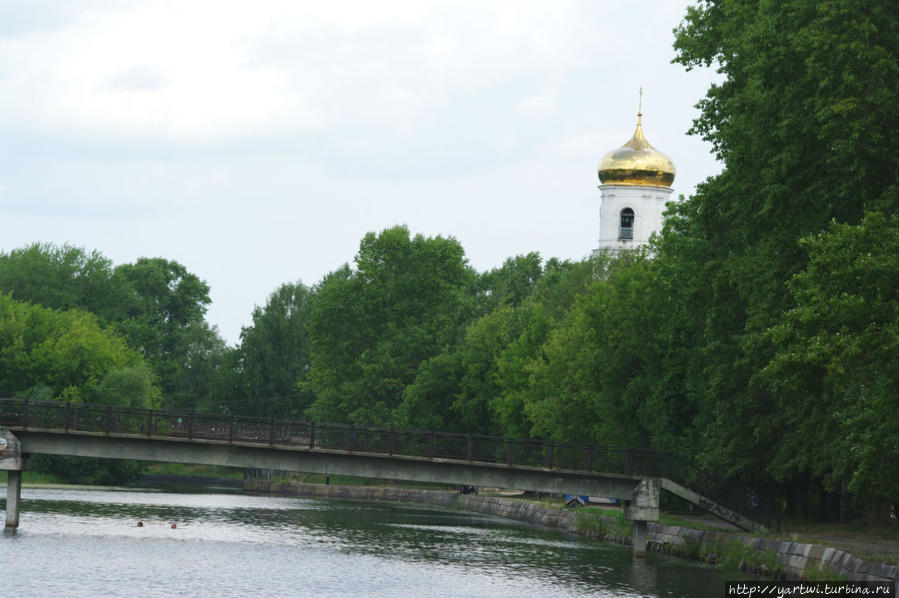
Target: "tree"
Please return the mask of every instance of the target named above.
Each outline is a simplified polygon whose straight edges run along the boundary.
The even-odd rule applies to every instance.
[[[470,433],[479,432],[486,433],[483,426],[490,424],[486,421],[479,421],[478,426],[469,428],[465,417],[459,415],[456,399],[460,392],[459,386],[462,374],[462,365],[459,353],[449,347],[440,353],[420,364],[414,380],[403,390],[401,403],[396,411],[396,425],[406,429],[450,431]]]
[[[804,238],[802,245],[809,253],[809,265],[791,281],[790,288],[796,304],[769,333],[777,350],[770,362],[753,382],[766,387],[777,399],[777,408],[783,415],[784,427],[790,430],[777,445],[770,468],[780,479],[806,472],[823,480],[828,490],[839,493],[845,485],[866,502],[893,500],[899,493],[899,450],[895,441],[899,434],[899,365],[896,360],[899,339],[899,216],[886,217],[876,212],[868,215],[857,225],[833,223],[826,232]]]
[[[704,0],[692,7],[676,33],[677,60],[688,68],[716,65],[724,80],[710,88],[692,130],[711,142],[724,167],[723,172],[701,184],[692,198],[672,208],[656,248],[660,284],[681,301],[661,305],[672,316],[663,320],[662,357],[669,366],[658,371],[678,376],[672,381],[708,420],[703,433],[703,460],[747,481],[770,483],[773,474],[788,485],[819,475],[807,464],[786,469],[773,465],[775,452],[787,434],[792,416],[778,409],[781,388],[755,378],[775,357],[777,336],[768,333],[796,303],[787,283],[807,266],[808,258],[798,239],[822,231],[831,223],[859,224],[867,207],[893,214],[897,208],[899,172],[899,112],[899,16],[892,1],[790,0],[769,3],[746,0]],[[792,410],[811,412],[821,396],[812,394],[791,405]]]
[[[300,418],[312,402],[313,395],[299,388],[299,384],[305,377],[310,366],[309,343],[306,331],[309,291],[301,282],[283,284],[269,296],[266,305],[253,311],[252,324],[242,330],[239,351],[245,388],[244,402],[239,412],[267,417]]]
[[[78,308],[95,314],[106,324],[125,318],[131,297],[126,281],[115,273],[111,261],[96,251],[88,252],[82,248],[35,243],[0,256],[0,292],[7,292],[15,299],[63,310]]]
[[[127,281],[132,294],[127,317],[115,325],[129,341],[140,350],[151,363],[158,376],[165,397],[178,391],[179,368],[186,362],[186,351],[192,345],[181,338],[194,327],[204,327],[203,317],[210,302],[208,285],[179,263],[161,258],[140,258],[133,264],[121,265],[116,268],[116,275]]]
[[[521,437],[530,435],[534,426],[526,411],[526,403],[534,390],[530,367],[544,349],[544,342],[552,330],[565,316],[580,293],[588,291],[593,280],[593,261],[575,263],[550,260],[543,268],[536,253],[507,260],[502,267],[480,277],[480,300],[487,312],[468,321],[464,333],[455,344],[445,346],[441,353],[421,365],[414,381],[404,392],[401,408],[407,422],[417,427],[433,426],[462,432]]]
[[[504,390],[497,379],[498,361],[503,352],[520,333],[519,314],[510,306],[502,306],[474,321],[468,328],[463,341],[457,349],[460,368],[459,389],[452,407],[459,421],[461,432],[496,435],[523,436],[512,423],[517,420],[518,413],[509,413],[497,399]]]
[[[455,239],[411,237],[407,227],[393,227],[378,234],[368,233],[361,241],[354,271],[346,267],[332,273],[314,288],[310,301],[308,329],[311,353],[311,366],[303,388],[314,393],[316,398],[308,412],[314,419],[386,425],[402,418],[398,412],[404,390],[415,378],[419,366],[456,340],[461,333],[465,293],[470,293],[474,283],[474,274],[467,265],[462,248]]]
[[[101,328],[95,315],[78,310],[58,311],[13,300],[7,295],[0,295],[0,388],[9,393],[27,396],[36,388],[43,397],[75,402],[97,402],[145,407],[158,405],[159,392],[141,356],[112,330]],[[111,395],[102,394],[104,390],[118,389]]]
[[[551,259],[546,264],[542,275],[531,293],[515,311],[514,318],[510,319],[509,327],[512,338],[495,357],[496,364],[494,377],[498,390],[490,400],[490,408],[501,424],[504,434],[512,436],[551,436],[549,429],[537,424],[536,412],[528,407],[535,401],[535,366],[543,358],[548,339],[567,317],[575,304],[583,294],[588,294],[594,289],[595,273],[605,267],[605,261],[589,259],[581,262],[570,262]]]
[[[726,168],[700,186],[686,207],[709,242],[709,259],[721,275],[707,281],[734,297],[732,308],[744,314],[746,326],[753,331],[767,328],[790,301],[784,282],[803,267],[805,256],[796,243],[802,236],[822,230],[831,221],[858,223],[866,205],[893,210],[899,197],[899,138],[893,133],[899,129],[899,17],[891,0],[866,0],[850,3],[839,0],[791,0],[780,2],[758,2],[746,0],[706,0],[691,8],[676,34],[677,61],[688,67],[716,65],[725,80],[710,87],[692,131],[710,141]]]
[[[478,290],[484,296],[485,302],[484,311],[491,311],[502,305],[518,306],[532,293],[543,274],[543,264],[539,253],[532,252],[525,255],[521,255],[506,259],[501,268],[496,268],[480,275],[478,279]]]
[[[95,315],[79,310],[59,311],[14,300],[8,295],[0,295],[0,389],[3,394],[46,400],[151,408],[159,406],[160,393],[150,369],[139,353],[133,349],[113,330],[101,327]],[[134,462],[113,460],[90,460],[39,455],[33,458],[32,465],[35,469],[58,476],[66,481],[82,483],[125,483],[134,479],[143,471],[143,466]]]
[[[221,367],[213,363],[202,365],[198,361],[203,355],[214,361],[224,352],[224,343],[202,319],[210,302],[208,285],[176,262],[158,258],[141,258],[134,263],[113,267],[112,262],[96,251],[91,252],[66,245],[34,244],[0,256],[0,292],[5,291],[17,299],[61,310],[78,308],[95,314],[103,325],[112,325],[147,358],[161,385],[169,407],[195,407],[206,400],[188,394],[197,392],[197,374],[200,369],[212,370]]]
[[[570,308],[548,332],[539,352],[535,352],[527,368],[531,376],[531,390],[524,398],[524,407],[533,425],[533,434],[561,440],[640,446],[650,445],[654,435],[663,436],[671,430],[667,411],[649,402],[648,386],[653,379],[652,364],[657,362],[655,337],[658,317],[652,290],[655,274],[651,262],[643,255],[627,253],[615,258],[605,258],[596,264],[603,274],[575,297]]]
[[[174,353],[176,361],[169,380],[169,390],[166,400],[167,407],[174,410],[220,413],[234,412],[228,407],[241,396],[236,354],[236,350],[227,346],[215,327],[210,327],[205,321],[192,324],[178,334]]]

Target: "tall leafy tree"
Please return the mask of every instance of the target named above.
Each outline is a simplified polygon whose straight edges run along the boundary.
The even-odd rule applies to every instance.
[[[452,238],[411,236],[406,227],[394,227],[377,234],[369,233],[362,239],[356,261],[356,271],[345,267],[328,276],[314,289],[310,304],[308,328],[311,352],[311,365],[304,388],[314,393],[316,398],[308,413],[316,419],[372,424],[389,424],[401,419],[397,410],[402,401],[403,391],[414,379],[419,366],[455,340],[461,332],[464,297],[473,287],[475,276],[467,264],[462,247]]]
[[[203,320],[209,302],[209,286],[179,263],[159,258],[141,258],[134,263],[114,267],[111,261],[98,252],[65,245],[33,244],[0,256],[0,289],[17,299],[60,310],[79,309],[94,313],[102,324],[111,325],[144,354],[156,375],[166,397],[167,407],[192,408],[206,401],[199,386],[213,384],[209,377],[200,385],[199,372],[216,370],[225,344]]]
[[[0,293],[0,396],[14,395],[29,398],[80,403],[93,403],[150,408],[159,406],[160,393],[150,369],[139,352],[133,349],[113,330],[100,326],[97,316],[81,310],[59,311],[15,300]],[[39,455],[32,458],[32,466],[37,470],[53,474],[67,481],[81,483],[125,483],[134,479],[143,471],[143,465],[134,462],[115,460],[92,460]]]
[[[550,436],[549,430],[539,425],[534,418],[535,412],[527,407],[534,399],[534,364],[544,356],[546,342],[552,333],[564,320],[581,295],[592,291],[596,276],[605,266],[604,258],[598,261],[590,259],[579,262],[570,262],[551,259],[545,265],[543,274],[531,293],[524,299],[509,322],[507,335],[511,333],[511,339],[495,357],[495,383],[498,387],[497,391],[490,399],[490,410],[501,424],[505,434],[513,436]]]
[[[439,355],[422,364],[413,383],[404,390],[403,411],[417,427],[431,426],[467,432],[520,437],[529,435],[536,429],[526,410],[526,403],[534,391],[531,364],[542,354],[547,337],[565,316],[579,295],[590,290],[594,277],[593,261],[574,263],[550,259],[544,267],[535,253],[507,260],[501,268],[490,271],[479,279],[480,292],[475,301],[483,301],[485,313],[469,320],[464,333],[456,344],[447,346]]]
[[[118,328],[133,345],[140,349],[153,366],[159,376],[164,395],[168,396],[178,391],[179,370],[186,362],[187,352],[192,345],[183,338],[195,327],[203,327],[205,312],[210,302],[208,285],[177,262],[159,258],[140,258],[135,263],[121,265],[116,268],[116,275],[123,277],[128,284],[132,294],[127,318],[117,324]]]
[[[548,330],[539,352],[534,352],[527,367],[531,375],[531,389],[522,399],[535,434],[561,440],[644,446],[649,445],[654,434],[669,432],[673,426],[667,421],[668,412],[648,402],[647,386],[653,380],[651,364],[657,361],[655,336],[657,312],[652,288],[655,275],[651,262],[642,255],[626,254],[617,258],[597,261],[602,274],[574,297],[559,321]]]
[[[672,315],[663,322],[665,372],[677,374],[676,384],[705,413],[711,413],[704,440],[706,461],[730,469],[730,474],[757,481],[773,474],[773,449],[792,430],[772,386],[752,381],[776,353],[773,337],[767,333],[795,303],[786,283],[806,266],[807,257],[797,240],[822,230],[831,222],[859,223],[867,207],[893,213],[897,208],[899,172],[899,83],[899,15],[892,0],[785,0],[777,3],[752,0],[704,0],[692,7],[676,33],[677,60],[689,68],[714,65],[723,76],[700,103],[701,114],[692,130],[711,142],[725,168],[700,186],[693,197],[673,209],[657,247],[661,285],[686,302],[686,311],[674,303],[661,306]],[[802,480],[818,474],[810,464],[796,462],[791,479]],[[803,399],[803,406],[819,398],[811,395]]]
[[[0,292],[6,292],[16,299],[56,309],[66,310],[78,308],[96,314],[105,324],[125,319],[132,298],[128,284],[123,277],[117,275],[111,261],[96,251],[88,252],[84,249],[67,245],[59,246],[35,243],[0,256]]]
[[[476,426],[469,427],[469,422],[459,411],[456,401],[460,391],[460,384],[463,371],[460,354],[455,347],[447,347],[440,353],[420,364],[413,381],[403,390],[401,403],[396,411],[396,425],[408,429],[452,431],[471,433],[487,433],[491,422],[483,419],[477,422]]]
[[[153,382],[152,375],[140,354],[134,350],[115,332],[100,325],[95,315],[79,310],[58,311],[14,300],[7,295],[0,295],[0,386],[6,393],[77,402],[96,402],[145,407],[158,406],[159,392]],[[117,390],[107,396],[103,390]]]
[[[533,252],[524,255],[520,255],[506,259],[502,266],[481,274],[478,278],[477,287],[482,299],[483,310],[490,311],[502,305],[518,306],[533,292],[544,271],[542,260],[539,253]]]
[[[822,479],[831,492],[852,491],[864,501],[891,500],[899,494],[899,448],[894,440],[899,436],[899,364],[896,359],[899,343],[899,216],[888,217],[873,212],[856,225],[832,224],[827,231],[804,239],[802,245],[810,254],[809,266],[792,280],[790,286],[796,305],[785,314],[783,321],[768,331],[777,352],[753,383],[766,386],[776,398],[777,408],[791,432],[778,441],[770,468],[781,479],[805,472]]]
[[[240,346],[238,350],[244,384],[245,394],[241,404],[235,406],[235,411],[268,417],[301,418],[312,401],[312,394],[302,390],[299,386],[310,367],[310,352],[306,326],[308,314],[309,291],[301,282],[283,284],[270,295],[265,306],[255,308],[252,317],[252,324],[242,329]]]
[[[166,400],[166,407],[176,410],[221,413],[230,413],[229,405],[239,398],[241,389],[235,348],[228,348],[215,327],[211,327],[204,321],[192,324],[178,334],[174,353],[176,366],[171,372]]]

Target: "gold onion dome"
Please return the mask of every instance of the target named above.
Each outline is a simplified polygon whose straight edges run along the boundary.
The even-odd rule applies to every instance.
[[[599,164],[598,173],[601,183],[618,185],[637,186],[670,187],[674,181],[675,173],[675,167],[671,159],[651,146],[646,139],[642,130],[642,112],[638,112],[638,120],[635,132],[632,137],[625,145],[606,154]]]

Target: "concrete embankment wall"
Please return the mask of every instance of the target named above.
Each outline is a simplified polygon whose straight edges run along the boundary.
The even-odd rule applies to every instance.
[[[713,562],[736,548],[739,554],[752,555],[745,560],[754,564],[748,568],[760,574],[792,580],[806,579],[835,578],[851,581],[899,581],[899,569],[893,565],[858,559],[846,551],[814,544],[773,540],[723,531],[710,531],[649,523],[650,547],[659,551],[696,557]]]
[[[723,531],[702,530],[650,523],[648,527],[648,549],[711,562],[718,562],[735,553],[740,555],[746,570],[768,576],[796,580],[811,577],[839,578],[851,581],[899,581],[899,570],[897,566],[862,560],[844,551],[819,545],[772,540]],[[283,494],[296,496],[429,504],[446,508],[453,508],[520,521],[604,540],[626,544],[630,543],[629,524],[613,517],[605,517],[598,513],[575,509],[556,509],[521,500],[460,494],[448,491],[432,491],[385,487],[355,486],[327,486],[280,480],[245,480],[244,489],[253,492]]]

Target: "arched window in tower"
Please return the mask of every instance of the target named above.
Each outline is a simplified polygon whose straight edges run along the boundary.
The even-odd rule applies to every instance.
[[[620,216],[619,239],[624,240],[629,240],[633,238],[634,211],[630,208],[625,208],[620,211]]]

